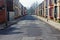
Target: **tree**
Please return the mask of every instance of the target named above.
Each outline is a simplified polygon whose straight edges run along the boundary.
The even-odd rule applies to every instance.
[[[35,10],[38,5],[38,2],[36,2],[32,4],[30,8],[29,10],[28,8],[28,12],[32,15],[36,14],[35,13]]]

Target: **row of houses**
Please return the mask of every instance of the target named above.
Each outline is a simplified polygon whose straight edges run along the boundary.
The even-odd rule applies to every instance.
[[[40,4],[39,5],[35,10],[35,14],[46,18],[51,19],[55,21],[60,21],[60,0],[45,0]]]
[[[17,18],[22,16],[25,15],[26,15],[26,9],[27,11],[26,7],[23,6],[19,1],[20,0],[0,0],[0,23],[3,23],[7,21],[11,21],[17,19]]]

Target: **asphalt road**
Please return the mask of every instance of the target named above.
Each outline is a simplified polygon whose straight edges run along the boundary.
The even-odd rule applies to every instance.
[[[8,28],[4,30],[0,30],[0,40],[41,40],[39,39],[44,40],[60,40],[60,31],[56,29],[53,28],[53,27],[42,21],[37,19],[38,18],[30,15],[28,15],[24,17],[16,24],[15,24]]]

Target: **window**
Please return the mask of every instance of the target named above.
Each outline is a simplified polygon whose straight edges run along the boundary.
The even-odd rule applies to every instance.
[[[54,3],[57,4],[57,0],[54,0]]]
[[[52,0],[49,0],[49,4],[51,5],[52,4]]]
[[[0,7],[0,11],[2,11],[3,10],[5,6],[4,5]]]
[[[55,13],[57,13],[57,6],[55,6]]]
[[[55,6],[54,15],[55,18],[57,18],[57,6]]]

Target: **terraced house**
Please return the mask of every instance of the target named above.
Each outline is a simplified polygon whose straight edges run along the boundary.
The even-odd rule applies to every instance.
[[[13,11],[13,0],[0,0],[0,23],[4,23],[6,20],[9,21],[11,17],[9,15],[11,14],[9,12],[12,12]],[[13,14],[13,13],[12,13]],[[11,16],[12,16],[12,15]],[[12,17],[13,18],[13,17]]]
[[[5,5],[3,4],[5,4],[4,0],[0,0],[0,23],[2,23],[6,21],[6,12]]]
[[[48,0],[48,18],[50,19],[54,19],[54,21],[60,20],[60,11],[59,13],[60,10],[59,5],[60,7],[59,3],[60,1],[58,0]]]
[[[46,17],[47,19],[48,13],[48,0],[44,0],[44,17]]]
[[[15,18],[17,18],[21,15],[18,14],[20,14],[19,10],[20,12],[19,8],[20,10],[19,4],[19,0],[13,0],[13,7],[15,14]]]
[[[44,16],[44,0],[35,10],[35,14],[39,16]]]
[[[60,0],[57,0],[57,4],[58,8],[57,7],[58,12],[57,16],[58,22],[60,19]]]
[[[39,4],[40,5],[35,9],[40,11],[39,12],[39,14],[37,11],[37,15],[38,13],[39,15],[49,19],[51,19],[55,21],[59,21],[60,19],[60,0],[44,0],[43,2]],[[38,8],[39,6],[39,9],[36,9]],[[36,13],[36,12],[35,11],[35,13]]]
[[[0,23],[5,23],[7,21],[12,21],[16,19],[14,18],[19,18],[20,16],[24,16],[22,15],[25,11],[26,13],[26,8],[18,1],[20,0],[0,0]],[[23,10],[23,8],[24,8],[24,9]],[[23,13],[22,14],[22,12],[23,12]]]

